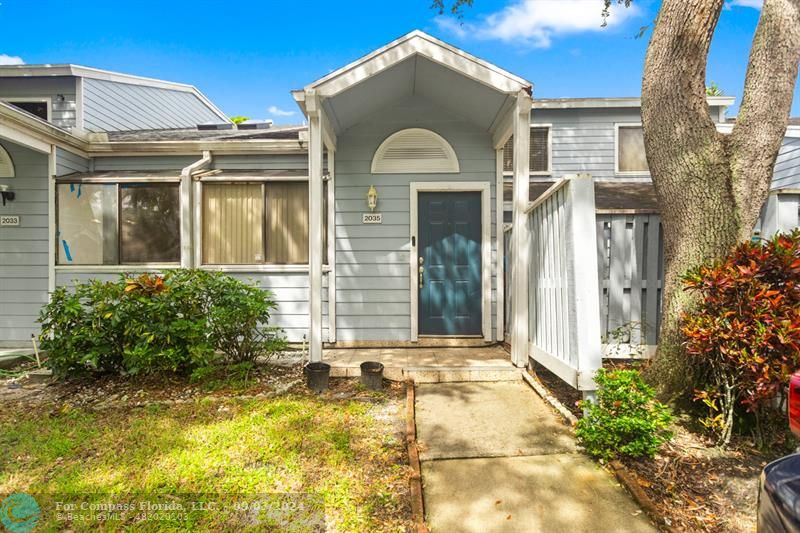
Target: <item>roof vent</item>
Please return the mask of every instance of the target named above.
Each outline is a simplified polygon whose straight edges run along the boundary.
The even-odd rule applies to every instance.
[[[233,130],[234,124],[229,122],[227,123],[203,123],[197,125],[197,130],[202,131],[229,130]]]
[[[4,147],[0,144],[0,178],[11,178],[15,177],[15,170],[13,161],[10,155]]]
[[[248,120],[248,121],[238,124],[237,127],[240,130],[258,130],[271,128],[273,124],[273,120],[256,121],[258,120]]]
[[[376,174],[383,173],[459,173],[459,164],[455,152],[449,143],[442,137],[433,131],[417,128],[411,128],[396,132],[387,138],[376,151],[372,161],[371,172]]]

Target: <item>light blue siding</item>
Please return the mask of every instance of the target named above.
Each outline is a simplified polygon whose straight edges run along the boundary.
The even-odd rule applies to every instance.
[[[641,123],[640,109],[636,108],[608,108],[606,109],[534,109],[531,115],[531,122],[535,124],[552,124],[552,177],[560,177],[565,174],[588,172],[595,178],[608,179],[615,178],[614,160],[615,148],[615,123]],[[649,177],[645,172],[641,177]]]
[[[789,138],[785,138],[776,161],[772,185],[772,189],[800,188],[800,138]]]
[[[204,102],[194,94],[190,92],[130,84],[83,77],[84,123],[85,129],[95,132],[182,128],[194,127],[198,124],[208,122],[220,122],[224,120]]]
[[[246,282],[256,284],[260,287],[270,291],[279,308],[272,315],[270,325],[281,328],[289,342],[301,342],[308,333],[309,325],[309,287],[308,276],[305,272],[293,273],[246,273],[236,272],[229,275]],[[105,281],[117,280],[121,274],[113,272],[65,271],[57,271],[56,282],[58,286],[70,286],[77,282],[83,282],[94,279]],[[328,319],[327,308],[327,276],[325,276],[323,295],[323,338],[327,338]]]
[[[146,171],[175,170],[179,171],[200,159],[203,155],[198,153],[196,156],[192,155],[186,156],[141,156],[119,157],[98,157],[93,160],[94,166],[94,171]]]
[[[337,341],[409,341],[411,336],[409,255],[410,251],[410,183],[430,181],[478,181],[491,183],[491,211],[492,264],[488,266],[492,275],[492,301],[495,299],[495,180],[495,155],[489,133],[478,128],[463,118],[455,116],[420,98],[413,98],[397,103],[354,126],[339,136],[335,163],[336,255],[336,317]],[[458,157],[461,170],[460,174],[396,174],[374,175],[369,171],[373,154],[383,140],[396,131],[410,127],[427,128],[443,136],[453,147]],[[383,213],[383,224],[366,226],[361,223],[361,215],[366,209],[365,197],[370,184],[376,186],[379,196],[377,211]],[[496,316],[492,305],[492,327],[494,332]]]
[[[59,147],[56,150],[56,175],[61,176],[79,172],[88,172],[90,165],[90,161],[87,159]]]
[[[32,333],[38,332],[36,321],[41,305],[47,301],[48,279],[48,213],[47,190],[48,156],[3,140],[1,144],[13,158],[16,171],[16,178],[1,181],[11,185],[16,193],[16,199],[2,208],[2,215],[20,215],[20,226],[0,226],[0,345],[28,344]]]
[[[213,157],[212,168],[223,170],[306,170],[308,166],[308,156],[305,154],[277,154],[273,155],[222,155]]]
[[[50,98],[52,105],[50,121],[56,126],[67,129],[76,126],[76,78],[71,76],[46,77],[0,77],[0,100],[7,98]]]

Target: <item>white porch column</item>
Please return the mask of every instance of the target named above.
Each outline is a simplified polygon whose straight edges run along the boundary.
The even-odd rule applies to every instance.
[[[327,222],[328,226],[327,241],[328,275],[328,315],[329,319],[328,338],[329,343],[336,343],[336,277],[335,244],[335,150],[328,147],[328,167],[329,179],[327,183]]]
[[[306,103],[309,121],[309,143],[308,147],[309,167],[309,307],[310,322],[309,333],[309,355],[312,362],[322,361],[322,273],[323,261],[322,257],[323,203],[323,160],[324,142],[323,138],[324,120],[324,113],[321,108],[319,98],[314,91],[306,91]]]
[[[503,342],[505,335],[504,331],[505,325],[505,297],[504,293],[505,267],[504,263],[505,251],[504,246],[505,234],[503,230],[504,226],[504,187],[503,164],[504,149],[499,147],[496,151],[496,196],[495,200],[496,212],[496,304],[496,315],[497,319],[496,330],[496,342]]]
[[[517,96],[516,106],[513,110],[513,142],[514,146],[513,165],[513,236],[511,244],[513,262],[511,266],[512,276],[511,282],[512,314],[510,323],[511,333],[511,361],[518,367],[526,366],[528,360],[529,328],[529,308],[528,283],[530,259],[529,244],[529,230],[525,211],[529,203],[529,158],[531,97],[526,91],[520,91]]]

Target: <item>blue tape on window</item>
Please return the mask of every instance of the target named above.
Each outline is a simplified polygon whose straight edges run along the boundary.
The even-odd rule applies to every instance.
[[[64,249],[65,255],[68,262],[72,262],[73,260],[70,250],[69,246],[67,243],[67,241],[62,239],[62,245]]]
[[[80,198],[81,194],[81,190],[82,184],[78,184],[77,195],[77,196],[75,197]]]

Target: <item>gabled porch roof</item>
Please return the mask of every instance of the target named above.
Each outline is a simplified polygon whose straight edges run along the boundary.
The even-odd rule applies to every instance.
[[[338,134],[390,103],[412,96],[421,96],[493,133],[514,104],[518,94],[522,91],[530,94],[532,89],[530,82],[422,32],[416,30],[363,57],[307,85],[301,90],[292,93],[304,113],[308,115],[306,96],[315,93],[329,119],[332,134]]]

